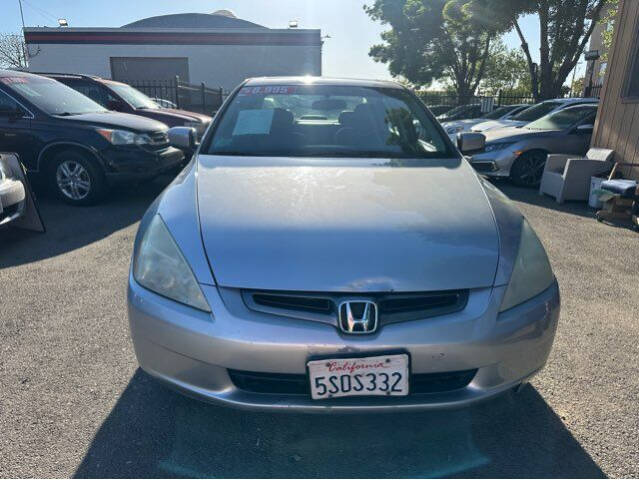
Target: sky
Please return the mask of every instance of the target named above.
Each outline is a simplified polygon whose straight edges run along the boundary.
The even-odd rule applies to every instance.
[[[126,0],[22,0],[25,26],[57,26],[57,18],[65,18],[71,27],[116,27],[150,16],[187,12],[209,13],[219,9],[230,9],[239,17],[272,28],[287,28],[290,19],[298,20],[300,28],[320,28],[323,35],[331,35],[325,42],[323,52],[323,74],[329,76],[376,78],[391,78],[385,65],[373,61],[367,54],[371,46],[380,42],[380,34],[386,27],[372,21],[363,10],[364,4],[374,1],[350,0]],[[20,32],[21,20],[18,0],[0,0],[0,33]],[[534,16],[522,18],[521,26],[529,42],[531,51],[538,54],[538,23]],[[519,48],[520,43],[516,34],[512,32],[505,35],[504,40],[510,48]],[[580,70],[585,70],[583,63]]]

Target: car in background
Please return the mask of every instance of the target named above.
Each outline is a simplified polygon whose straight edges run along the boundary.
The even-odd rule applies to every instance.
[[[512,105],[501,106],[477,119],[470,119],[447,122],[441,123],[451,140],[456,141],[456,134],[468,131],[476,125],[483,122],[493,120],[505,120],[509,119],[520,112],[530,107],[528,104],[516,104]]]
[[[173,102],[169,100],[161,98],[151,98],[152,101],[162,108],[173,109],[177,109],[177,105]]]
[[[21,173],[14,171],[15,166],[10,161],[9,155],[0,154],[0,227],[5,226],[17,220],[23,215],[26,204],[26,189],[21,179]],[[3,134],[0,130],[0,147],[2,144]]]
[[[558,286],[542,244],[514,204],[486,180],[479,178],[427,109],[409,90],[393,82],[303,77],[274,77],[248,80],[235,91],[217,115],[191,163],[151,206],[141,221],[135,241],[128,284],[128,311],[131,336],[141,369],[178,390],[210,402],[257,410],[373,413],[464,406],[516,389],[546,365],[559,319],[560,302]],[[176,127],[170,135],[178,146],[191,142],[186,129]]]
[[[484,148],[470,157],[471,165],[478,171],[490,177],[508,177],[517,185],[529,187],[537,187],[541,180],[547,155],[553,153],[584,155],[589,147],[597,111],[597,104],[587,104],[568,107],[549,114],[523,127],[512,127],[490,131],[484,134],[486,139]]]
[[[469,105],[463,105],[456,107],[445,113],[437,116],[437,119],[442,123],[457,120],[472,119],[481,117],[485,112],[482,112],[482,104],[471,104]]]
[[[588,104],[597,104],[599,100],[596,98],[564,98],[560,99],[548,100],[531,106],[508,119],[492,120],[480,123],[471,128],[471,131],[482,133],[492,130],[508,127],[513,127],[522,126],[539,119],[546,115],[572,106]]]
[[[437,117],[438,116],[444,114],[449,111],[456,107],[456,105],[431,105],[433,106],[428,106],[429,109],[433,115]]]
[[[109,111],[84,95],[50,78],[17,71],[0,70],[0,142],[3,150],[17,153],[30,175],[43,181],[63,200],[74,205],[94,204],[102,198],[110,186],[119,183],[129,183],[149,179],[180,166],[185,158],[183,152],[169,145],[167,125],[155,120],[134,115]]]
[[[144,93],[125,83],[109,80],[94,76],[66,74],[44,74],[76,90],[90,98],[108,110],[138,115],[162,122],[169,127],[180,126],[195,128],[198,139],[200,139],[208,127],[211,121],[211,116],[174,108],[162,108]]]

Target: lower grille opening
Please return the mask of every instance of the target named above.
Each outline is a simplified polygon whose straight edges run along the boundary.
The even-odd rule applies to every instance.
[[[309,383],[307,375],[295,374],[282,374],[228,370],[231,380],[238,389],[249,393],[272,394],[305,395],[310,395]],[[410,394],[428,394],[448,392],[466,387],[473,379],[478,370],[474,369],[465,371],[421,374],[412,374],[410,380]]]

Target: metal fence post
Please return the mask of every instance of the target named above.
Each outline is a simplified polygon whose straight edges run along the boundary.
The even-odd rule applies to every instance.
[[[203,82],[201,82],[201,92],[202,108],[202,112],[200,113],[206,113],[206,107],[205,109],[206,104],[205,89],[205,83]]]
[[[180,76],[176,75],[174,80],[175,82],[175,101],[177,108],[180,108],[179,91],[179,77]]]

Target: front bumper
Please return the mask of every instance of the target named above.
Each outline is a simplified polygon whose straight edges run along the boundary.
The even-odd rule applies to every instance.
[[[161,174],[171,170],[181,165],[185,158],[184,153],[180,150],[172,147],[168,147],[161,150],[155,151],[144,150],[140,148],[111,148],[101,153],[106,166],[106,175],[107,181],[111,184],[117,184],[143,180],[155,177]]]
[[[506,148],[506,149],[499,151],[475,154],[471,158],[470,162],[473,167],[477,171],[484,175],[492,177],[510,177],[510,170],[517,157],[516,153],[510,148]]]
[[[183,393],[205,400],[248,409],[291,410],[311,412],[346,412],[426,409],[463,406],[497,395],[523,383],[543,367],[551,350],[560,311],[559,289],[556,283],[540,295],[506,312],[497,314],[506,287],[472,291],[466,308],[461,312],[436,318],[388,325],[371,336],[345,336],[330,325],[311,321],[280,317],[248,310],[241,300],[241,295],[221,295],[216,287],[201,285],[214,314],[209,315],[159,296],[141,287],[130,277],[128,295],[128,308],[131,333],[138,360],[143,370]],[[366,397],[314,401],[307,395],[256,393],[239,389],[230,378],[228,370],[282,374],[306,375],[306,361],[311,357],[378,354],[402,349],[410,354],[412,374],[439,373],[476,369],[477,373],[466,387],[450,391],[390,398]]]
[[[0,182],[0,226],[5,225],[21,217],[25,207],[26,193],[24,185],[20,180],[12,179],[7,179]]]

